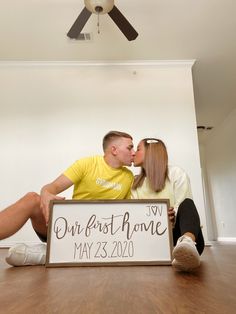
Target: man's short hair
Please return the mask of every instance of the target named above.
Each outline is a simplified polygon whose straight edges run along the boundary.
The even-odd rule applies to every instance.
[[[126,138],[131,138],[129,139],[133,140],[132,136],[127,133],[118,131],[111,131],[109,132],[104,136],[103,141],[103,147],[104,153],[110,143],[115,139],[123,137]]]

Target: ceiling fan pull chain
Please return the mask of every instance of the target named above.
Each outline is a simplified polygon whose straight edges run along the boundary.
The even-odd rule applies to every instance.
[[[100,15],[98,12],[97,17],[98,15],[97,24],[98,30],[98,34],[100,34]]]
[[[95,10],[98,16],[97,23],[98,30],[98,34],[100,34],[100,13],[103,12],[103,7],[98,5],[95,7]]]

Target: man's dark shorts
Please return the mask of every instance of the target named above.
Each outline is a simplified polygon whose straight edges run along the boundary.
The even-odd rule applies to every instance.
[[[47,242],[47,236],[45,236],[40,234],[36,231],[35,231],[37,235],[42,242]]]

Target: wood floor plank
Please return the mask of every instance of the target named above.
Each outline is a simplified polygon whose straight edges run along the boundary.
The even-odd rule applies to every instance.
[[[175,271],[171,266],[139,266],[113,267],[109,266],[99,267],[46,268],[42,266],[12,267],[6,264],[5,257],[7,253],[7,249],[0,249],[0,313],[37,313],[50,314],[54,313],[105,314],[119,313],[132,314],[173,314],[189,314],[193,313],[202,314],[229,314],[236,313],[236,244],[215,244],[210,247],[206,247],[202,257],[201,267],[195,273],[183,273]]]

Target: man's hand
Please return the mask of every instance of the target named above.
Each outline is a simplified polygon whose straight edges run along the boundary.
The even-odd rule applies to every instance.
[[[49,217],[49,204],[51,200],[64,200],[65,198],[66,197],[61,197],[56,195],[64,191],[73,185],[73,182],[66,177],[66,176],[62,174],[56,179],[53,182],[46,185],[42,187],[41,192],[41,200],[40,207],[45,218],[46,224],[47,225],[48,225]]]
[[[48,225],[49,217],[49,204],[51,200],[64,200],[65,198],[66,197],[62,197],[49,193],[48,191],[44,191],[42,192],[41,193],[41,200],[40,207],[45,218],[46,224],[47,225]]]
[[[173,228],[174,227],[175,221],[175,211],[173,207],[172,207],[168,209],[168,213],[169,219],[172,224]]]

